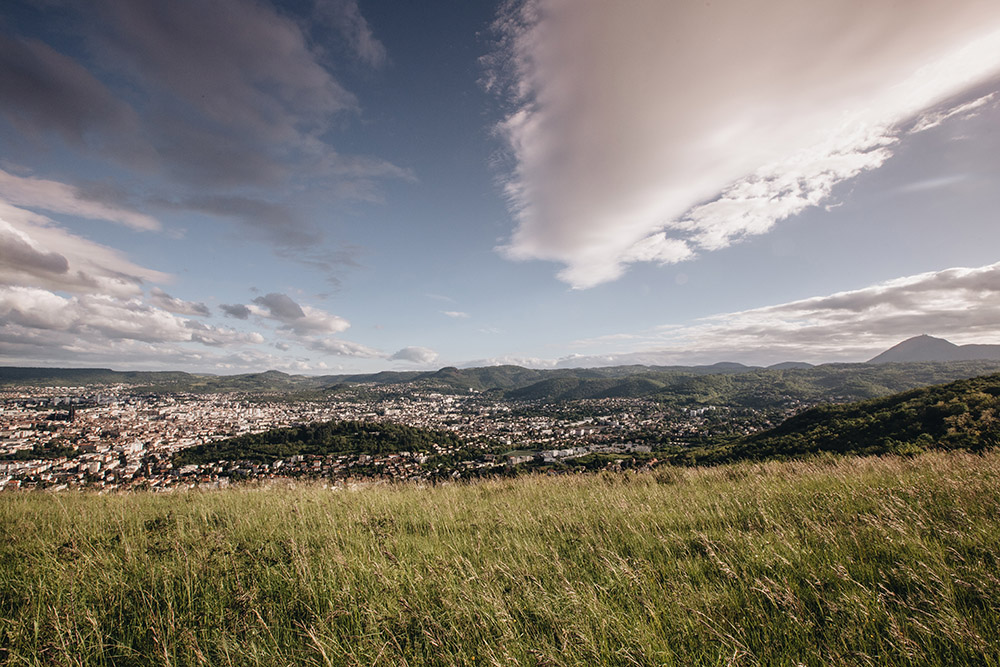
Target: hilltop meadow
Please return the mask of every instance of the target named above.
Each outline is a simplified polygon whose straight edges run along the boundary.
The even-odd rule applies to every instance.
[[[830,665],[1000,665],[1000,452],[926,452],[912,456],[842,457],[828,454],[802,461],[727,464],[714,467],[663,468],[643,473],[523,477],[424,487],[410,484],[334,489],[311,483],[170,494],[11,493],[0,499],[0,665]]]

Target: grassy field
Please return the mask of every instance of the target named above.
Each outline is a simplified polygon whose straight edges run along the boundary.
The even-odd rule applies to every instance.
[[[306,486],[150,495],[10,493],[0,497],[0,664],[131,665],[597,665],[1000,665],[1000,452],[980,456],[957,452],[904,458],[849,458],[682,469],[668,468],[645,474],[523,478],[433,487],[372,487],[349,491]]]

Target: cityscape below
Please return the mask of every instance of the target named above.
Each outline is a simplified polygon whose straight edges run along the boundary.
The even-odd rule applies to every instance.
[[[430,372],[310,378],[273,372],[213,378],[174,373],[120,373],[97,369],[0,368],[0,490],[89,488],[106,490],[217,488],[244,481],[320,479],[334,485],[395,481],[440,482],[512,474],[527,470],[564,473],[606,469],[643,469],[690,460],[692,450],[733,442],[773,428],[791,416],[818,405],[867,399],[921,386],[1000,371],[1000,359],[965,359],[950,342],[920,335],[893,347],[866,364],[783,364],[765,369],[725,363],[695,367],[628,367],[541,371],[511,366]],[[319,446],[292,430],[319,424],[354,424],[370,430],[378,446],[334,446],[328,436]],[[415,430],[403,441],[380,440],[379,423]],[[276,441],[285,449],[266,449]]]

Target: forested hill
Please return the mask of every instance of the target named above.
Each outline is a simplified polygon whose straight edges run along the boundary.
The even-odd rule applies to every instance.
[[[429,450],[435,445],[446,447],[458,447],[462,444],[458,437],[451,433],[391,423],[365,423],[349,421],[329,421],[244,435],[182,450],[175,456],[175,463],[181,465],[219,461],[245,460],[259,462],[270,462],[296,455],[367,454],[380,454],[398,452],[413,452]]]
[[[644,368],[624,377],[591,377],[569,374],[552,375],[534,384],[505,391],[504,397],[514,400],[546,402],[607,398],[645,398],[678,405],[724,405],[760,408],[782,405],[790,400],[809,402],[845,402],[885,396],[906,390],[1000,371],[1000,361],[966,361],[871,365],[867,364],[829,364],[805,368],[766,369],[744,367],[742,372],[707,373],[673,369]]]
[[[790,418],[774,429],[749,436],[731,445],[721,447],[698,457],[699,462],[719,462],[792,458],[819,452],[862,454],[913,453],[926,449],[969,449],[975,451],[998,446],[1000,442],[1000,373],[913,390],[883,398],[848,404],[819,406]]]

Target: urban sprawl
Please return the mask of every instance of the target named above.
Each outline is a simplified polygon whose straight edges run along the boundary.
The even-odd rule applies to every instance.
[[[146,394],[130,386],[10,387],[0,393],[0,490],[90,488],[105,490],[203,488],[226,486],[233,482],[302,478],[323,479],[335,484],[400,480],[448,480],[507,473],[519,467],[566,470],[587,457],[605,467],[647,467],[656,465],[658,447],[684,445],[714,434],[742,435],[766,428],[806,406],[796,403],[769,412],[723,406],[673,408],[645,399],[593,399],[558,405],[514,402],[473,393],[454,395],[370,385],[360,397],[295,402],[255,394]],[[367,454],[299,455],[269,462],[225,461],[193,465],[176,465],[175,454],[186,448],[271,429],[334,420],[389,422],[453,432],[464,448],[435,444],[426,451]]]

